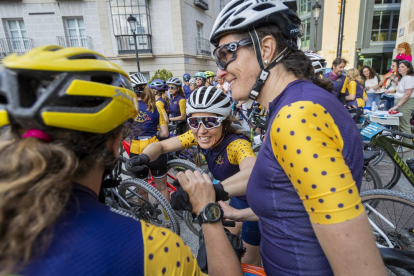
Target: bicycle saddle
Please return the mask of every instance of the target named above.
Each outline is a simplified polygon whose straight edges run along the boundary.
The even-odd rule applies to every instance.
[[[364,156],[364,161],[369,161],[380,155],[380,152],[378,151],[370,151],[364,150],[363,154]]]

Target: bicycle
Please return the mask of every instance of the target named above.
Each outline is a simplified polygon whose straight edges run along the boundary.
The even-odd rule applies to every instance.
[[[387,268],[396,275],[413,275],[408,273],[414,273],[414,197],[397,191],[378,189],[361,193],[361,201],[367,213],[370,223],[372,227],[376,243],[380,250]]]

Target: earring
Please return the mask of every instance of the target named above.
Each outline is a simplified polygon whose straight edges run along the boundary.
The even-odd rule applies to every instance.
[[[266,59],[264,62],[265,67],[266,66],[268,65],[268,61]]]

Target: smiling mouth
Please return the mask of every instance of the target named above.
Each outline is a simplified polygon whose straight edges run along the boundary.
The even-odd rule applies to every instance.
[[[201,142],[206,142],[210,140],[212,138],[210,137],[203,136],[203,137],[198,136],[198,140]]]

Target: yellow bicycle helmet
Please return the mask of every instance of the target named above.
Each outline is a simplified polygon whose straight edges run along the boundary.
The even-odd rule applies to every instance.
[[[206,78],[213,77],[217,76],[213,73],[215,72],[209,71],[205,71]]]
[[[51,45],[38,47],[21,56],[13,54],[3,59],[4,70],[0,74],[0,127],[11,124],[16,124],[28,129],[37,129],[46,130],[50,127],[54,127],[94,133],[106,133],[117,127],[130,118],[135,119],[138,113],[137,99],[130,82],[128,75],[117,65],[108,61],[101,55],[93,51],[82,48],[63,48],[59,46]]]

